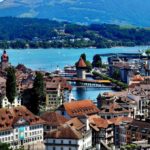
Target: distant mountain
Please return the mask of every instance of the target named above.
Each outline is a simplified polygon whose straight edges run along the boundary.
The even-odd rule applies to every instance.
[[[149,14],[150,6],[150,0],[0,0],[0,16],[9,16],[26,17],[30,17],[47,18],[57,20],[64,20],[73,22],[78,23],[88,24],[91,23],[103,23],[122,24],[126,25],[145,26],[150,26],[150,12]]]

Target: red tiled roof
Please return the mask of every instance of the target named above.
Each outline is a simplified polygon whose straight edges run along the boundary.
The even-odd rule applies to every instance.
[[[51,80],[47,81],[46,82],[46,88],[49,89],[57,89],[60,84],[60,88],[63,90],[66,89],[67,90],[71,90],[72,88],[72,86],[68,83],[66,79],[61,77],[53,77]]]
[[[90,100],[82,100],[80,101],[73,101],[68,103],[64,103],[64,107],[69,116],[74,117],[87,115],[96,114],[100,111],[99,110],[94,103]]]
[[[124,113],[128,113],[131,111],[124,109],[126,108],[121,107],[120,105],[116,103],[113,103],[108,106],[105,106],[100,109],[100,113],[113,114]]]
[[[78,69],[79,68],[86,68],[87,66],[81,56],[77,64]]]
[[[119,124],[126,121],[127,122],[132,122],[133,118],[128,117],[122,117],[124,116],[119,117],[116,117],[108,120],[114,123],[116,125],[121,125]]]
[[[46,122],[39,117],[30,112],[26,107],[22,106],[17,106],[19,107],[11,108],[1,108],[0,111],[0,131],[3,130],[5,130],[13,128],[13,125],[16,124],[19,119],[23,119],[31,125],[38,124],[43,124]]]
[[[81,128],[85,127],[85,124],[84,124],[76,117],[77,118],[73,118],[66,122],[66,124],[67,124],[72,127],[73,127],[78,130],[83,129]]]
[[[135,81],[144,81],[144,78],[143,77],[139,75],[135,75],[132,80]]]
[[[65,124],[65,125],[62,126],[57,129],[51,131],[47,133],[45,137],[48,138],[54,139],[52,138],[57,139],[81,139],[82,137],[82,133],[69,126]]]
[[[63,124],[69,120],[67,119],[63,116],[55,112],[46,112],[40,117],[44,120],[45,120],[48,125],[55,126],[59,126]]]

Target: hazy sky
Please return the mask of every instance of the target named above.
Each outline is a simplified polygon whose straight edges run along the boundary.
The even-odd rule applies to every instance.
[[[0,0],[0,2],[4,1],[5,0]]]

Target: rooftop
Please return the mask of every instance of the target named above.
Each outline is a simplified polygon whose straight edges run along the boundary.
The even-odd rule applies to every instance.
[[[45,113],[41,115],[41,118],[46,121],[47,124],[51,126],[59,126],[67,122],[69,120],[67,119],[63,116],[55,112],[45,112]]]
[[[0,131],[9,129],[13,128],[14,125],[20,125],[22,123],[26,123],[30,125],[39,124],[43,124],[46,122],[39,117],[35,115],[26,108],[27,107],[21,106],[17,106],[19,107],[11,108],[1,108],[0,111]]]
[[[74,117],[88,115],[95,114],[99,113],[99,110],[96,106],[92,101],[93,100],[82,100],[80,101],[74,101],[67,103],[65,103],[63,104],[66,111],[69,116]]]

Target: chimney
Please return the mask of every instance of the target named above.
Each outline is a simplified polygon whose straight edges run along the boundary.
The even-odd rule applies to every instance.
[[[90,130],[89,121],[88,116],[86,116],[85,121],[86,127],[86,131]]]

